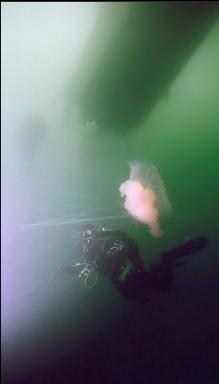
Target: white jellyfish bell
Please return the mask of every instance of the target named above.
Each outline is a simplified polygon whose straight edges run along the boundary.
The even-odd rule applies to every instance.
[[[120,193],[124,200],[124,207],[134,219],[144,224],[148,225],[151,233],[156,239],[162,236],[163,232],[160,227],[159,220],[162,215],[169,215],[171,212],[171,206],[169,201],[164,183],[156,167],[150,162],[133,161],[129,162],[130,172],[129,179],[121,184],[119,188]]]

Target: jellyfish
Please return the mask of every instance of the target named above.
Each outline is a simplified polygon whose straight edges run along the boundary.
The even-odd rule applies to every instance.
[[[160,238],[163,234],[163,231],[160,226],[159,220],[162,215],[169,215],[171,212],[171,206],[169,201],[164,183],[156,167],[150,162],[133,161],[129,162],[130,172],[129,179],[122,183],[119,188],[120,193],[122,198],[124,198],[124,207],[135,220],[148,226],[151,234],[156,238]]]

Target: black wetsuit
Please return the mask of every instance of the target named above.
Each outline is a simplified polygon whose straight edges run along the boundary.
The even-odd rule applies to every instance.
[[[64,267],[65,271],[80,276],[80,271],[84,265],[99,272],[115,284],[118,290],[124,297],[137,300],[143,302],[147,301],[154,293],[164,293],[170,289],[172,282],[172,276],[173,268],[178,258],[183,257],[198,251],[207,246],[209,240],[205,237],[201,237],[190,240],[183,244],[171,250],[161,254],[161,261],[156,264],[152,264],[149,271],[145,270],[143,263],[139,255],[139,251],[137,243],[124,232],[100,227],[84,232],[83,240],[80,248],[80,252],[82,263],[77,263],[69,267]],[[120,279],[128,262],[130,265],[124,279]]]
[[[102,229],[95,230],[90,237],[85,238],[83,249],[83,256],[88,263],[94,263],[96,270],[98,270],[112,281],[117,282],[120,278],[122,271],[125,267],[128,260],[132,269],[139,270],[143,270],[144,268],[141,258],[139,256],[139,250],[136,242],[132,239],[127,236],[128,235],[121,231],[110,230],[112,229]]]
[[[208,239],[204,236],[196,238],[192,239],[184,243],[179,246],[161,254],[161,261],[158,263],[152,264],[150,270],[148,271],[142,269],[140,270],[132,270],[130,274],[128,279],[122,283],[118,281],[117,287],[122,295],[126,297],[126,298],[135,299],[142,302],[146,302],[154,293],[163,293],[167,292],[170,288],[172,284],[173,272],[173,267],[176,265],[181,265],[185,263],[178,263],[176,259],[187,256],[199,251],[204,248],[208,245]]]

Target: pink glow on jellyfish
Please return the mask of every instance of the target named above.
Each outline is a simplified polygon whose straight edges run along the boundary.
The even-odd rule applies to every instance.
[[[130,169],[130,174],[129,179],[121,184],[119,190],[121,195],[124,199],[124,207],[134,219],[144,224],[148,225],[151,233],[156,238],[160,238],[163,233],[159,223],[160,216],[163,214],[169,214],[171,211],[171,207],[167,195],[166,189],[157,169],[152,163],[145,163],[134,161],[129,163]]]

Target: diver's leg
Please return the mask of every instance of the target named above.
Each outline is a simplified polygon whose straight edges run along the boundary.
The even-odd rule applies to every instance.
[[[152,285],[154,285],[154,289],[158,291],[163,292],[167,291],[171,286],[172,282],[173,268],[176,264],[174,263],[177,258],[186,256],[196,252],[207,246],[209,240],[205,237],[198,237],[200,238],[195,238],[179,246],[161,254],[161,263],[152,265],[150,270]]]
[[[173,273],[173,263],[171,262],[162,262],[159,264],[152,264],[149,272],[149,276],[148,278],[149,284],[153,293],[163,293],[167,292],[170,288],[172,283]]]
[[[174,260],[177,258],[186,256],[194,253],[197,252],[202,249],[208,245],[208,240],[206,237],[202,236],[202,237],[195,238],[186,242],[183,244],[179,246],[161,254],[162,261],[165,262],[169,262]]]

